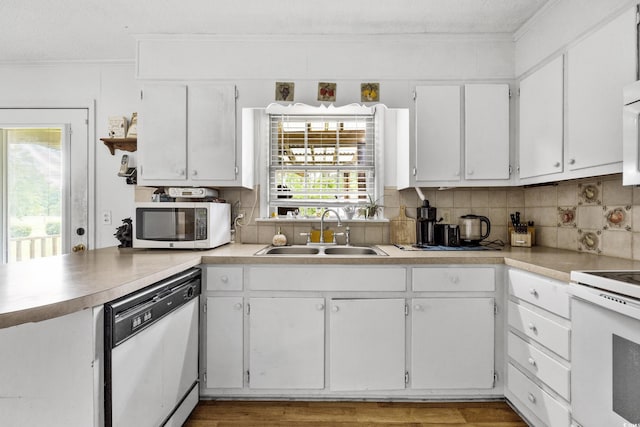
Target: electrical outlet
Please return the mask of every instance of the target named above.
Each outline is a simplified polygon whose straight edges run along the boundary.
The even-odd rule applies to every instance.
[[[102,224],[105,225],[111,225],[112,223],[112,215],[110,210],[106,210],[102,212]]]
[[[451,222],[450,223],[451,218],[450,217],[451,213],[450,209],[440,209],[439,211],[439,215],[442,219],[442,223],[446,224],[450,224]]]

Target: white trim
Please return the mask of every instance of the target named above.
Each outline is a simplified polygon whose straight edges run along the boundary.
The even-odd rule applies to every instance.
[[[140,52],[140,43],[144,41],[201,41],[271,43],[275,41],[280,42],[293,42],[297,43],[311,41],[331,42],[342,41],[370,41],[374,40],[395,41],[417,41],[434,40],[445,41],[449,40],[458,41],[500,41],[513,42],[513,33],[455,33],[435,32],[433,33],[381,34],[284,34],[280,35],[270,34],[152,34],[140,34],[134,35],[136,42],[136,53]]]
[[[98,223],[96,216],[96,165],[96,103],[95,99],[89,99],[87,100],[43,100],[36,102],[30,102],[22,100],[4,100],[0,101],[0,109],[86,109],[88,122],[87,125],[87,142],[88,146],[87,155],[87,195],[88,207],[87,218],[89,231],[87,235],[87,245],[89,249],[94,248],[96,243],[96,226]]]

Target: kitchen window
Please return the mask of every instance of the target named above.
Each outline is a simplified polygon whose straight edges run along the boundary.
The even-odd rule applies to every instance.
[[[285,215],[289,213],[312,217],[319,215],[323,208],[341,208],[352,207],[356,210],[372,200],[377,201],[380,196],[376,178],[380,163],[378,156],[377,132],[375,108],[357,107],[365,111],[352,114],[269,114],[270,142],[268,176],[269,181],[267,198],[270,216]]]

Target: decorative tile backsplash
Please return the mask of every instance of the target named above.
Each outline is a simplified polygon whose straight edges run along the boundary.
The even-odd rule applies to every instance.
[[[536,228],[536,244],[538,245],[640,260],[640,187],[623,187],[621,174],[529,187],[465,188],[440,190],[433,188],[422,188],[424,195],[437,210],[438,217],[449,217],[449,223],[457,223],[460,216],[471,213],[486,216],[491,220],[491,232],[488,240],[508,242],[508,230],[509,214],[518,211],[524,221],[533,221]],[[240,201],[240,209],[246,213],[243,226],[239,227],[236,236],[236,242],[269,244],[278,227],[288,238],[290,243],[303,244],[306,238],[299,235],[308,231],[316,224],[299,221],[255,221],[260,211],[259,200],[256,196],[258,190],[224,189],[220,195],[232,203]],[[407,215],[414,218],[421,201],[414,189],[398,190],[394,188],[385,188],[384,203],[384,216],[389,219],[397,217],[401,206],[406,206]],[[355,221],[350,223],[351,239],[354,244],[389,244],[389,223],[377,221]],[[150,191],[140,186],[136,193],[136,200],[146,200]]]

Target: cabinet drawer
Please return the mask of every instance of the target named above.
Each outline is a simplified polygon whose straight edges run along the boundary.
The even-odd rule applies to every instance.
[[[566,318],[570,318],[570,299],[567,290],[567,284],[526,272],[510,269],[509,272],[509,294],[561,316]]]
[[[406,291],[406,269],[401,267],[359,267],[328,265],[319,267],[314,267],[308,266],[252,266],[248,271],[248,285],[250,290],[335,291]]]
[[[440,267],[432,267],[428,268],[412,268],[412,287],[414,291],[439,292],[464,291],[495,291],[495,269],[488,267]]]
[[[542,421],[548,426],[559,427],[568,427],[570,424],[570,418],[569,409],[535,384],[530,380],[521,372],[511,364],[509,364],[507,386],[517,399],[536,415]]]
[[[242,267],[229,267],[207,266],[205,270],[206,284],[206,291],[241,291],[243,288],[243,271]]]
[[[509,302],[508,313],[508,321],[510,326],[525,335],[543,345],[564,358],[568,360],[570,353],[570,329],[543,316],[513,302]]]
[[[538,378],[554,390],[565,399],[569,400],[570,392],[570,370],[566,367],[551,357],[532,346],[514,334],[509,332],[508,341],[508,355],[522,366],[526,370]]]

